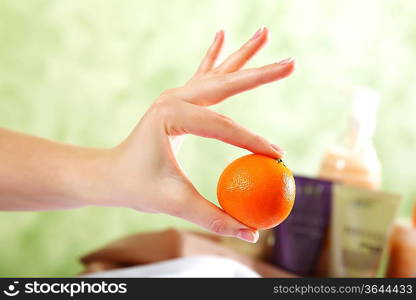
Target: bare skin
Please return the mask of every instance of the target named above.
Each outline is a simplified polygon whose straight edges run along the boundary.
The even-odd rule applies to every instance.
[[[216,62],[224,41],[224,31],[219,31],[195,74],[184,86],[164,91],[147,111],[131,134],[118,145],[110,149],[99,149],[80,147],[56,142],[15,132],[5,129],[0,130],[0,210],[17,211],[29,210],[34,211],[68,209],[94,205],[105,206],[126,207],[149,213],[164,213],[185,219],[220,235],[233,236],[251,242],[257,242],[258,232],[240,223],[203,197],[186,177],[177,162],[175,152],[184,134],[191,134],[216,139],[248,150],[275,158],[279,158],[284,154],[282,149],[230,119],[207,108],[222,101],[231,96],[286,77],[294,71],[294,60],[288,59],[258,68],[241,70],[245,63],[259,51],[268,39],[268,28],[258,30],[255,35],[238,50],[217,66]]]

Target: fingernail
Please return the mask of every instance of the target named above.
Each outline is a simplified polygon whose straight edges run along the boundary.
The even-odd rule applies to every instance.
[[[260,36],[260,35],[263,31],[264,30],[264,26],[261,26],[255,33],[252,38],[252,40],[253,40]]]
[[[213,42],[218,41],[216,40],[220,37],[220,33],[221,34],[225,31],[222,29],[220,30],[218,30],[215,35],[214,40]]]
[[[217,31],[214,38],[213,42],[215,42],[218,38],[220,31]]]
[[[282,156],[286,153],[285,152],[282,148],[277,145],[273,144],[271,144],[271,147],[276,151]]]
[[[278,64],[283,65],[289,64],[293,62],[294,60],[294,58],[290,57],[291,58],[287,58],[278,62]]]
[[[259,237],[259,233],[256,231],[251,230],[247,229],[240,229],[237,233],[236,237],[242,240],[247,241],[251,243],[256,243]]]

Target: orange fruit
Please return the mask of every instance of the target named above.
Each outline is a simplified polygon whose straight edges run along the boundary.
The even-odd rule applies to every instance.
[[[288,217],[294,204],[295,196],[295,182],[291,172],[280,159],[278,160],[266,156],[255,154],[251,154],[239,158],[235,160],[224,169],[219,179],[217,187],[217,197],[222,208],[230,215],[245,225],[255,229],[265,229],[273,227],[279,224]]]

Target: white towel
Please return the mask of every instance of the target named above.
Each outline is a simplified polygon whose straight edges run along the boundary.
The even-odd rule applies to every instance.
[[[89,274],[81,277],[97,277],[114,278],[119,277],[128,278],[151,277],[195,277],[199,278],[216,277],[261,277],[256,272],[244,265],[231,259],[208,255],[201,256],[194,256],[179,258],[161,262],[139,266],[125,268],[108,271]]]

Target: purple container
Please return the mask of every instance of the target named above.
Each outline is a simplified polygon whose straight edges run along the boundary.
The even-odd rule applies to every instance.
[[[283,269],[302,276],[312,276],[320,256],[326,236],[329,221],[332,189],[332,182],[299,176],[295,176],[296,188],[296,197],[293,209],[288,218],[281,224],[274,229],[275,243],[273,253],[273,263]]]

